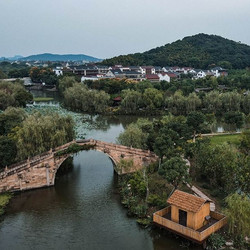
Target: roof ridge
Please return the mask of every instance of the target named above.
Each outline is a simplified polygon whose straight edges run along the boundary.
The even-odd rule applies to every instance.
[[[208,201],[210,202],[210,200],[205,199],[201,197],[190,194],[177,189],[174,192],[171,196],[167,201],[169,204],[174,205],[184,210],[194,212],[198,212],[203,205]]]

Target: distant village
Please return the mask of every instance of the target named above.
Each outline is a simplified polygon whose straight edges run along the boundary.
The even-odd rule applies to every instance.
[[[171,67],[141,66],[129,66],[125,67],[121,65],[110,66],[94,65],[69,65],[68,63],[63,67],[57,67],[53,69],[53,70],[57,76],[63,75],[66,73],[72,73],[76,75],[81,77],[81,81],[91,80],[110,79],[114,78],[121,79],[128,79],[138,81],[148,80],[152,82],[158,82],[163,81],[170,82],[175,79],[180,79],[184,75],[188,75],[192,79],[198,79],[203,78],[207,76],[215,76],[213,77],[227,76],[228,72],[224,69],[220,67],[215,67],[210,70],[195,69],[190,67],[177,67],[179,66]]]

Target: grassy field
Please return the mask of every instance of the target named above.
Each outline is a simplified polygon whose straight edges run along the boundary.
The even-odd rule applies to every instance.
[[[237,145],[241,144],[240,143],[241,134],[235,134],[233,135],[222,135],[212,136],[211,139],[211,144],[214,145],[222,144],[226,142],[229,143]]]
[[[55,98],[45,97],[37,97],[33,99],[35,100],[33,101],[38,102],[44,102],[53,101],[54,99]]]

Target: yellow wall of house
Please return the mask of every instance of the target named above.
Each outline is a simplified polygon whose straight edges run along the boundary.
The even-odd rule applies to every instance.
[[[194,228],[196,230],[200,228],[205,225],[206,225],[207,221],[205,219],[206,216],[210,214],[210,203],[208,202],[206,203],[202,206],[202,208],[195,214],[194,223],[195,221]]]
[[[171,220],[177,223],[179,223],[179,208],[175,206],[172,205],[171,208]]]
[[[187,212],[187,227],[194,229],[195,229],[195,213],[191,212]]]
[[[189,212],[187,212],[187,227],[191,228],[195,230],[199,229],[207,223],[205,219],[206,216],[210,214],[210,203],[208,202],[209,203],[205,203],[197,213]],[[171,220],[177,223],[179,223],[179,208],[173,205],[171,205]]]

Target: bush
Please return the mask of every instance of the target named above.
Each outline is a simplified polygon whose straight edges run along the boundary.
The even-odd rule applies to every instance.
[[[0,214],[1,216],[4,212],[4,208],[6,207],[10,200],[12,196],[12,194],[8,193],[4,193],[6,194],[0,194]]]
[[[157,206],[162,208],[166,206],[166,200],[161,198],[160,196],[155,194],[151,194],[151,196],[150,194],[147,201],[148,203],[149,204],[153,206]]]
[[[226,241],[225,240],[223,236],[219,234],[215,233],[211,235],[208,239],[208,249],[214,250],[219,249],[224,245]]]
[[[212,188],[208,185],[210,184],[204,183],[200,186],[205,189],[209,189]]]
[[[130,210],[131,210],[131,213],[141,218],[146,216],[148,207],[147,206],[146,204],[139,204],[135,206],[132,206]]]
[[[234,245],[235,248],[236,246],[236,249],[243,249],[243,248],[245,245],[245,241],[243,236],[241,235],[236,235],[236,237],[235,235],[233,239]]]

